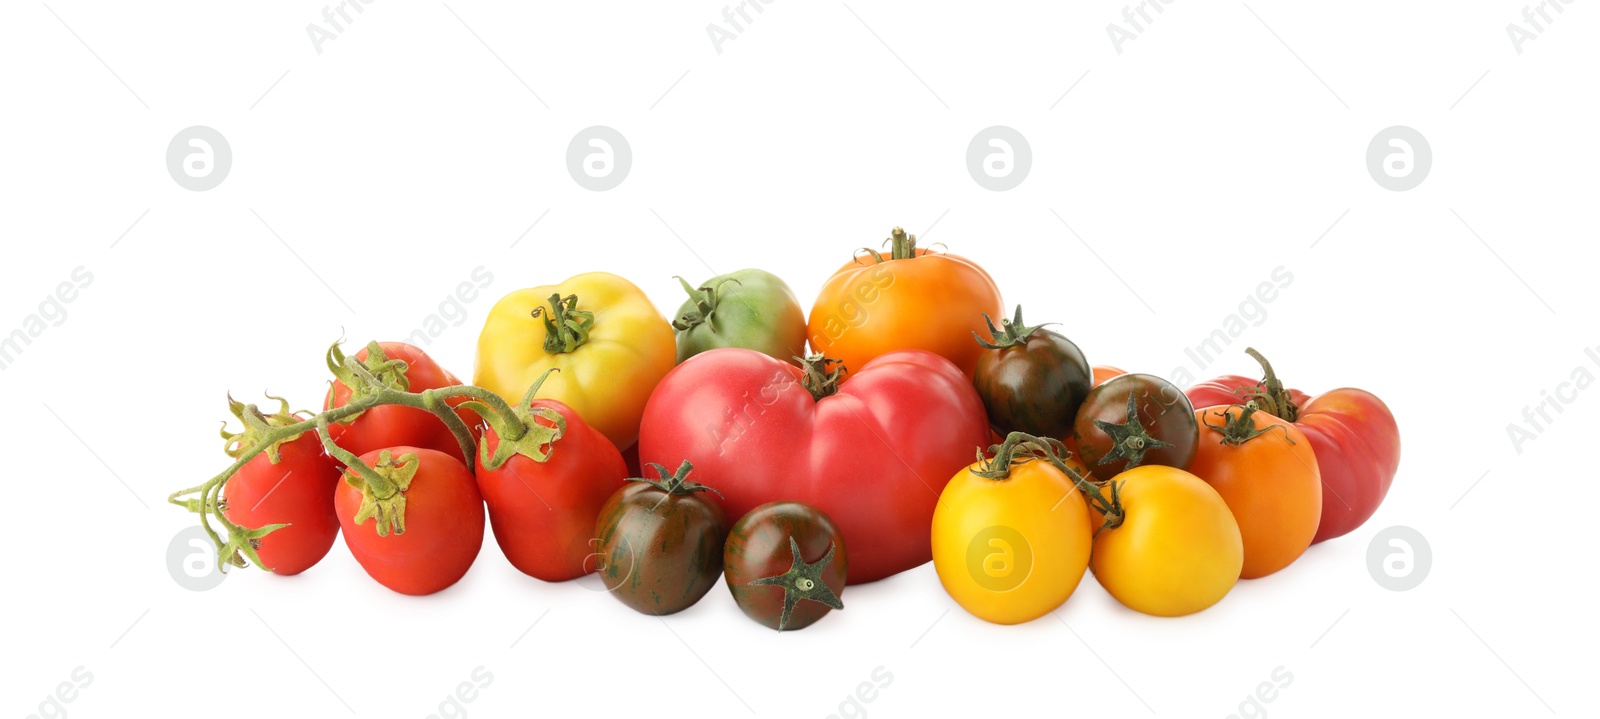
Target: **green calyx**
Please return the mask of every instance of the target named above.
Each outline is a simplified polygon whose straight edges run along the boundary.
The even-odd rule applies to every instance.
[[[497,437],[497,445],[491,455],[487,442],[479,442],[479,465],[489,470],[500,469],[512,456],[521,455],[541,463],[548,461],[554,452],[555,444],[565,433],[567,426],[566,418],[555,410],[545,407],[533,408],[532,402],[539,389],[552,372],[557,372],[560,368],[550,368],[531,385],[518,405],[512,408],[512,414],[509,418],[480,401],[472,400],[461,403],[463,407],[478,413],[494,431]]]
[[[541,319],[546,330],[543,348],[549,354],[570,353],[587,342],[595,321],[593,312],[577,310],[578,299],[575,294],[562,297],[558,292],[549,297],[550,308],[547,312],[544,307],[535,308],[532,313],[533,317]]]
[[[1065,463],[1072,453],[1063,442],[1054,438],[1036,436],[1021,432],[1010,432],[1001,444],[989,446],[987,456],[983,448],[977,450],[978,468],[971,471],[977,476],[999,481],[1009,479],[1012,467],[1031,461],[1045,461],[1065,475],[1084,496],[1090,507],[1103,516],[1105,521],[1095,533],[1120,526],[1126,514],[1120,502],[1120,483],[1108,482],[1103,485],[1095,483]]]
[[[1134,391],[1129,391],[1126,419],[1120,424],[1097,419],[1093,420],[1094,425],[1109,436],[1112,441],[1112,448],[1098,460],[1097,465],[1103,465],[1119,460],[1127,460],[1126,468],[1130,469],[1139,466],[1142,462],[1146,453],[1155,449],[1175,446],[1151,436],[1139,421],[1137,411]]]
[[[801,384],[812,396],[814,400],[818,401],[837,392],[847,370],[839,359],[829,358],[819,353],[805,357],[793,357],[799,364],[804,373],[801,379]],[[830,370],[832,363],[840,366]]]
[[[1245,352],[1260,364],[1264,373],[1264,378],[1253,388],[1239,391],[1247,404],[1291,423],[1297,421],[1300,408],[1293,401],[1291,394],[1276,375],[1271,365],[1261,353],[1253,348],[1247,348]]]
[[[288,400],[267,394],[267,398],[280,402],[279,410],[272,414],[265,414],[253,404],[246,404],[233,399],[229,393],[227,400],[230,412],[244,425],[240,432],[230,432],[225,421],[219,434],[225,441],[225,453],[236,460],[241,457],[247,449],[263,442],[276,429],[302,422],[306,419],[290,410]],[[281,459],[281,445],[299,438],[295,435],[271,439],[264,451],[270,463],[277,464]]]
[[[981,346],[990,349],[1002,349],[1024,344],[1039,329],[1052,323],[1030,326],[1025,325],[1023,321],[1022,308],[1018,305],[1013,319],[1002,319],[999,328],[985,312],[983,315],[992,339],[986,342],[977,332],[973,332],[973,336]]]
[[[681,332],[689,330],[701,324],[707,324],[711,332],[717,332],[713,316],[719,301],[719,295],[723,286],[730,282],[736,285],[741,284],[738,280],[730,277],[722,277],[714,278],[698,288],[691,287],[682,277],[675,276],[692,301],[694,308],[673,320],[672,325],[674,329]]]
[[[395,458],[390,450],[381,450],[379,461],[369,469],[387,481],[384,487],[370,481],[366,473],[351,473],[346,475],[345,482],[362,493],[362,500],[354,517],[355,524],[364,524],[368,519],[377,518],[376,530],[379,536],[387,536],[391,530],[397,535],[405,533],[406,492],[420,465],[420,458],[414,453],[408,453]]]
[[[917,251],[916,236],[907,234],[901,227],[894,227],[891,232],[891,237],[886,240],[890,247],[890,253],[887,258],[879,251],[869,248],[865,248],[857,251],[857,258],[864,252],[873,257],[876,264],[891,260],[911,259],[918,256]]]
[[[778,627],[779,632],[786,629],[795,606],[802,600],[815,601],[841,611],[844,607],[841,598],[822,580],[822,575],[833,560],[836,547],[831,544],[826,554],[815,563],[805,563],[797,541],[791,534],[789,541],[792,554],[792,566],[783,574],[749,581],[748,586],[780,586],[784,592],[784,601]]]
[[[325,360],[328,368],[337,381],[345,385],[351,393],[347,404],[354,404],[366,398],[374,397],[387,390],[404,392],[409,390],[409,382],[406,376],[407,365],[403,360],[387,358],[384,350],[378,342],[372,340],[366,345],[367,355],[363,360],[345,357],[339,342],[335,342],[326,353]],[[357,413],[343,418],[340,422],[347,424],[355,421],[361,414]]]
[[[1256,427],[1253,416],[1259,410],[1252,404],[1238,406],[1231,406],[1222,410],[1222,423],[1216,425],[1206,422],[1205,426],[1222,434],[1221,444],[1232,447],[1237,447],[1274,429],[1282,430],[1286,441],[1293,446],[1295,441],[1289,436],[1288,428],[1281,424],[1273,424],[1260,428]],[[1205,416],[1209,418],[1209,410]]]
[[[664,465],[649,462],[646,466],[653,468],[658,475],[658,479],[638,478],[627,478],[628,482],[641,482],[652,486],[669,495],[686,495],[702,491],[708,491],[722,497],[722,493],[710,487],[687,479],[688,475],[694,467],[689,460],[684,460],[676,472],[669,473]]]

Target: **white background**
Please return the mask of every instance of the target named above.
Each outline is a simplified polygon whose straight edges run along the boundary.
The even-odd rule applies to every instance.
[[[1594,468],[1577,448],[1593,442],[1600,392],[1580,393],[1518,453],[1506,429],[1578,369],[1600,375],[1583,348],[1600,345],[1594,300],[1596,20],[1591,3],[1572,3],[1517,53],[1505,26],[1527,27],[1520,2],[1170,4],[1118,53],[1106,26],[1127,27],[1121,1],[940,8],[906,2],[772,3],[718,53],[706,33],[725,3],[373,3],[318,53],[306,34],[324,3],[10,3],[0,29],[4,185],[0,227],[12,252],[0,267],[0,334],[20,328],[76,266],[95,279],[1,376],[6,473],[3,712],[27,716],[81,665],[94,677],[65,708],[71,716],[429,716],[480,665],[495,677],[465,709],[473,716],[577,716],[637,711],[680,716],[829,716],[881,665],[893,681],[845,716],[1005,715],[1228,716],[1281,666],[1294,680],[1252,713],[1275,716],[1584,714],[1591,711]],[[466,377],[482,316],[503,292],[601,268],[632,278],[667,312],[682,300],[675,280],[755,266],[781,273],[808,304],[832,269],[897,224],[984,264],[1032,321],[1054,320],[1095,362],[1162,374],[1255,373],[1242,348],[1261,347],[1291,383],[1313,392],[1350,385],[1378,392],[1398,415],[1406,450],[1393,491],[1371,522],[1192,618],[1156,619],[1121,608],[1089,578],[1056,614],[1016,628],[985,624],[955,607],[928,566],[844,593],[847,609],[802,632],[778,635],[743,618],[723,588],[665,621],[628,611],[587,580],[551,586],[516,573],[490,540],[462,583],[432,598],[399,597],[364,576],[340,541],[321,566],[290,580],[243,569],[208,593],[183,590],[164,566],[168,541],[194,519],[163,499],[226,466],[216,432],[225,394],[288,393],[301,408],[320,402],[323,349],[342,334],[357,343],[408,336],[481,264],[494,282],[427,350]],[[580,128],[616,127],[633,147],[632,173],[611,192],[582,190],[566,172],[565,147]],[[1009,125],[1029,139],[1033,171],[1011,192],[983,190],[964,167],[967,142],[989,125]],[[183,190],[165,170],[168,141],[192,124],[217,128],[233,148],[232,172],[212,191]],[[1417,128],[1432,146],[1432,171],[1415,190],[1386,191],[1366,171],[1367,143],[1392,124]],[[1393,524],[1416,528],[1433,548],[1432,572],[1411,592],[1385,591],[1368,573],[1368,541]],[[1280,265],[1295,279],[1218,362],[1202,368],[1185,356]]]

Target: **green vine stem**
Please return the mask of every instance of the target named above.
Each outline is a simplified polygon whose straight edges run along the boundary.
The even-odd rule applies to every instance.
[[[1293,401],[1291,393],[1286,389],[1265,357],[1258,351],[1253,348],[1247,348],[1245,352],[1260,364],[1264,372],[1264,377],[1254,389],[1242,393],[1248,403],[1258,409],[1291,423],[1297,421],[1300,408]]]
[[[506,400],[484,388],[465,384],[410,393],[404,385],[404,361],[386,359],[370,345],[368,363],[330,349],[329,360],[339,358],[335,376],[353,389],[349,403],[303,418],[287,411],[286,402],[277,414],[266,415],[253,404],[242,405],[235,413],[246,426],[242,433],[223,432],[233,464],[203,483],[171,493],[167,502],[200,515],[200,524],[218,549],[218,567],[262,565],[255,551],[262,537],[286,524],[254,528],[242,527],[226,519],[223,491],[228,481],[251,460],[265,452],[271,460],[279,446],[308,432],[316,432],[325,450],[357,477],[369,493],[380,499],[392,498],[404,489],[394,480],[395,471],[380,472],[332,441],[329,425],[350,422],[369,409],[382,405],[399,405],[430,411],[446,424],[460,444],[469,469],[474,465],[476,442],[469,428],[447,401],[465,396],[474,402],[473,409],[504,428],[503,436],[517,441],[529,430]],[[389,520],[397,530],[403,529],[403,503],[399,503],[400,513]],[[394,459],[389,469],[404,471],[403,457]],[[230,398],[230,409],[240,404]]]
[[[1031,461],[1045,461],[1068,477],[1084,496],[1090,507],[1103,516],[1105,520],[1096,531],[1096,537],[1102,531],[1120,526],[1126,515],[1120,499],[1120,483],[1113,482],[1098,485],[1067,465],[1064,461],[1073,454],[1060,440],[1032,435],[1022,432],[1010,432],[1002,443],[988,448],[989,457],[981,447],[976,454],[980,467],[973,474],[1000,482],[1009,478],[1012,467]]]

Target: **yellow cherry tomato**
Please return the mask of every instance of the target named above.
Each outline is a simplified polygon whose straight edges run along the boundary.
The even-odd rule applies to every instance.
[[[639,288],[622,278],[602,271],[576,275],[559,284],[517,290],[500,299],[490,311],[479,339],[473,382],[515,403],[550,368],[561,370],[550,375],[539,390],[541,399],[560,401],[575,410],[589,425],[603,433],[620,449],[627,449],[637,441],[641,417],[647,400],[657,383],[674,366],[676,353],[674,333],[670,325]]]
[[[1094,540],[1091,565],[1098,581],[1117,600],[1136,611],[1159,616],[1183,616],[1208,608],[1224,597],[1239,580],[1243,563],[1243,545],[1239,528],[1225,500],[1208,483],[1182,469],[1148,464],[1122,472],[1109,481],[1116,484],[1122,512],[1121,525],[1104,529]],[[1090,507],[1096,529],[1106,518]],[[1099,490],[1108,500],[1112,494],[1109,485]]]
[[[947,593],[962,607],[979,618],[999,624],[1016,624],[1039,618],[1067,601],[1081,580],[1090,558],[1092,533],[1082,494],[1067,476],[1045,460],[1031,459],[1011,464],[1006,478],[993,479],[976,474],[986,468],[987,462],[976,463],[958,473],[944,488],[932,520],[932,550],[934,566]]]

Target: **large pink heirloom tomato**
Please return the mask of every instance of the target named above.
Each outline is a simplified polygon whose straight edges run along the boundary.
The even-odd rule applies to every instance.
[[[888,352],[844,374],[830,358],[807,357],[803,368],[748,349],[711,349],[686,360],[664,378],[646,404],[639,444],[641,461],[675,466],[686,459],[694,464],[696,480],[719,491],[728,517],[738,517],[768,501],[794,501],[814,506],[836,521],[850,550],[848,583],[875,581],[931,560],[931,518],[943,487],[989,438],[986,410],[966,374],[947,359],[921,349]]]

